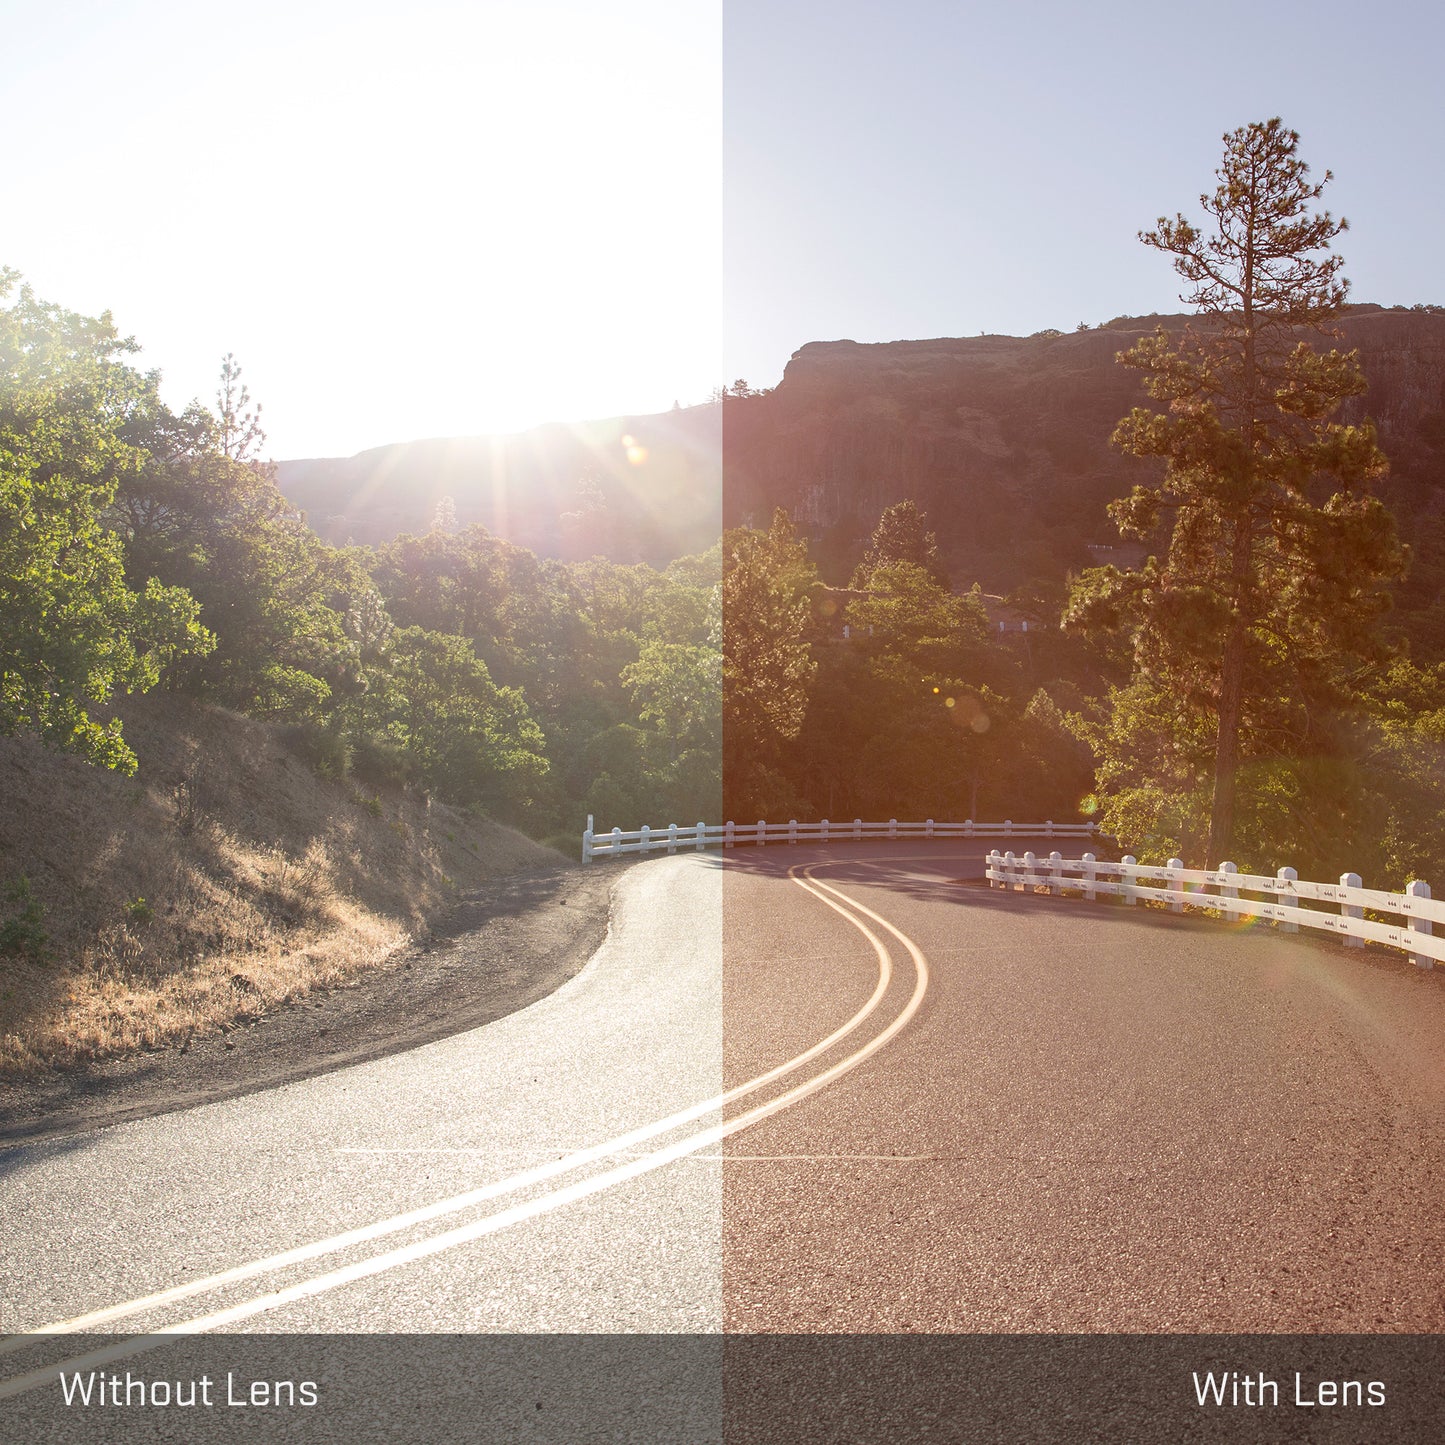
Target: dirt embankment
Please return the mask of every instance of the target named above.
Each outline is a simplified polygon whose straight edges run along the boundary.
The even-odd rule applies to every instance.
[[[279,728],[172,696],[152,696],[125,704],[125,733],[141,762],[136,777],[124,778],[45,751],[30,738],[0,738],[0,1028],[0,1081],[21,1082],[142,1053],[222,1051],[222,1034],[424,957],[432,929],[465,901],[506,894],[499,880],[568,871],[559,855],[506,828],[475,820],[411,792],[372,790],[352,780],[324,780],[289,749]],[[588,904],[594,930],[599,905],[605,927],[605,890]]]

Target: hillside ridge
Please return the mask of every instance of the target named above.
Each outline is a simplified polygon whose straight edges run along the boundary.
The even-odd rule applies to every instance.
[[[118,710],[141,767],[131,779],[46,749],[34,736],[0,737],[0,925],[29,917],[10,947],[0,999],[0,1079],[204,1038],[274,1007],[385,968],[413,939],[424,938],[466,892],[502,877],[559,864],[558,854],[498,824],[474,818],[410,789],[375,789],[319,776],[288,730],[171,693],[125,698]]]

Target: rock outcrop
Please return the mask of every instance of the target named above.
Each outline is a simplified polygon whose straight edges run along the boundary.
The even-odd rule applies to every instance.
[[[1147,403],[1138,372],[1116,364],[1117,353],[1160,325],[1177,333],[1188,317],[1123,318],[1088,331],[1017,338],[1001,336],[864,344],[848,341],[810,343],[795,353],[778,388],[765,395],[726,401],[724,425],[724,522],[765,524],[774,506],[784,506],[817,542],[834,581],[855,558],[884,507],[909,497],[927,511],[954,579],[1006,591],[1027,578],[1090,564],[1089,546],[1118,540],[1104,510],[1108,502],[1151,474],[1147,465],[1110,447],[1112,429],[1131,406]],[[1343,317],[1336,346],[1358,349],[1370,390],[1344,413],[1345,419],[1373,416],[1393,466],[1383,490],[1409,534],[1416,518],[1445,510],[1445,314],[1438,309],[1405,310],[1360,305]]]

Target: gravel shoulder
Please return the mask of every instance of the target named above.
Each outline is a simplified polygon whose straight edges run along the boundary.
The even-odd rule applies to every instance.
[[[501,878],[468,893],[428,937],[395,954],[384,967],[343,986],[279,1006],[219,1033],[171,1047],[0,1086],[0,1143],[55,1137],[234,1097],[384,1056],[489,1023],[545,997],[581,969],[606,937],[612,888],[622,870],[616,864],[601,866],[562,865]]]

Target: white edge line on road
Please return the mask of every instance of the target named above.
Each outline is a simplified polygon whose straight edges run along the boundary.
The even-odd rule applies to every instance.
[[[603,1158],[614,1157],[652,1139],[716,1111],[798,1069],[854,1032],[879,1006],[891,980],[891,959],[879,938],[837,904],[820,893],[815,879],[805,883],[790,869],[792,879],[867,935],[879,959],[879,978],[871,997],[845,1024],[801,1054],[739,1086],[665,1118],[599,1144],[512,1176],[367,1225],[148,1295],[46,1325],[0,1340],[0,1356],[28,1347],[37,1336],[81,1332],[334,1253],[462,1211],[473,1206],[568,1173]]]

